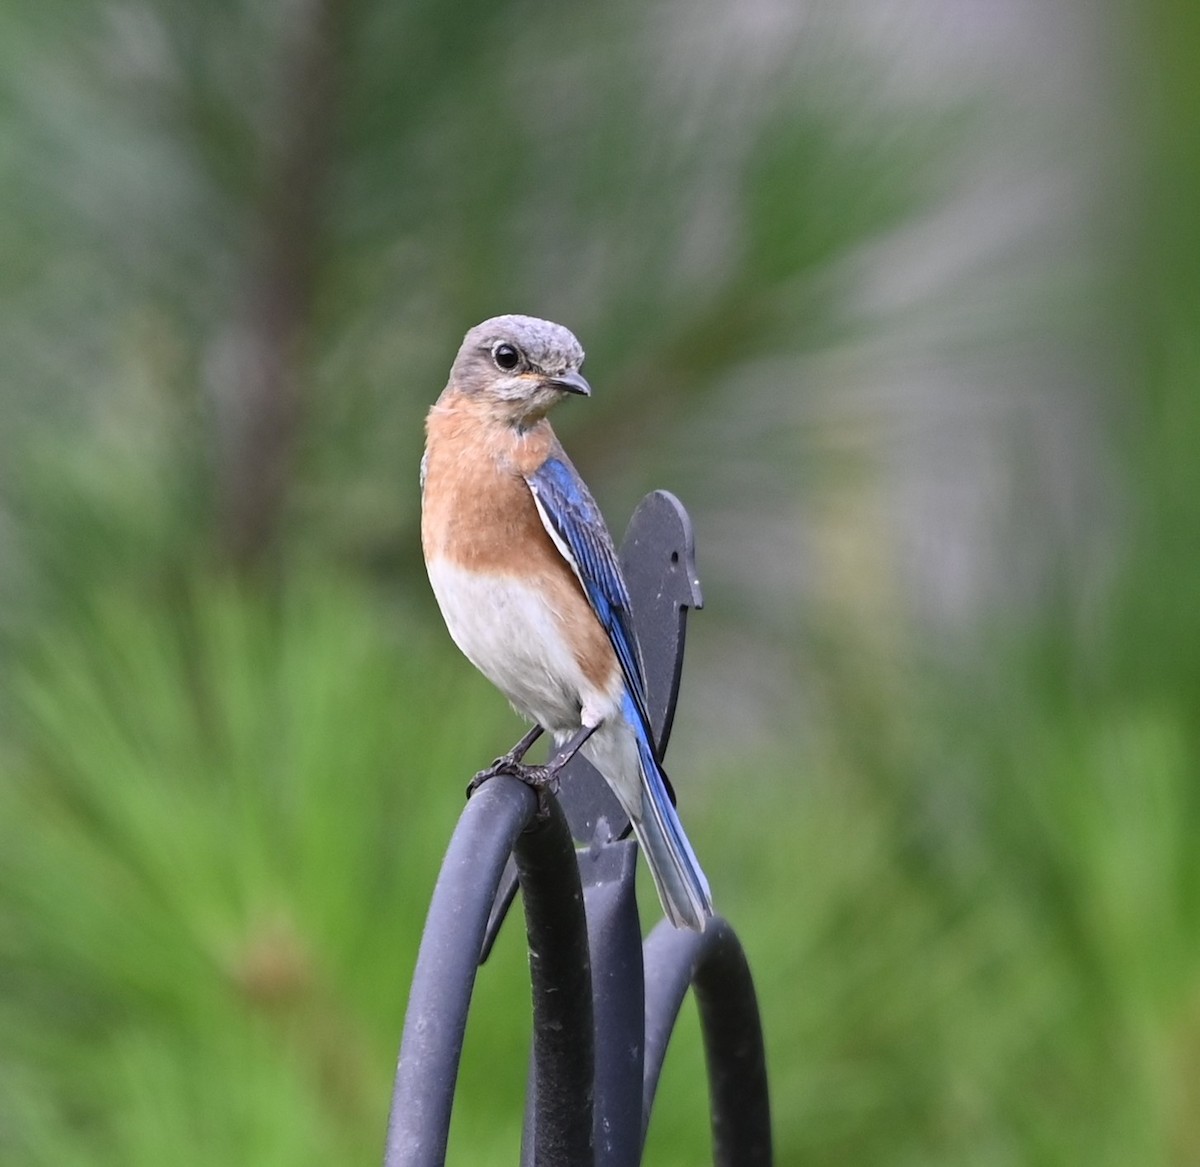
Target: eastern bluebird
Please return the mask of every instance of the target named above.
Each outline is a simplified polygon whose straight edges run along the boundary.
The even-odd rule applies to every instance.
[[[630,598],[610,536],[596,503],[556,438],[546,415],[567,394],[590,396],[591,388],[579,371],[585,353],[572,333],[560,325],[525,316],[509,315],[489,319],[468,332],[454,361],[447,386],[427,415],[427,444],[421,464],[423,549],[430,581],[450,634],[462,652],[535,727],[476,781],[507,771],[535,785],[547,784],[579,749],[607,780],[630,818],[666,914],[673,924],[702,931],[713,910],[710,890],[671,801],[649,729],[643,668],[632,627]],[[520,765],[525,752],[543,729],[553,735],[557,752],[544,768]]]

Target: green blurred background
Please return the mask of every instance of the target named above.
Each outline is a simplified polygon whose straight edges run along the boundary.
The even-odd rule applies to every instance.
[[[670,768],[718,900],[744,938],[762,994],[781,1164],[1200,1164],[1200,457],[1200,10],[1180,0],[1094,6],[1068,0],[606,5],[348,0],[10,0],[0,12],[0,1159],[14,1165],[377,1163],[406,992],[426,902],[469,774],[515,738],[518,722],[448,642],[425,584],[416,535],[421,422],[467,326],[512,310],[560,319],[584,340],[595,398],[561,413],[559,429],[618,533],[645,490],[670,487],[693,511],[708,609],[695,618]],[[452,1162],[514,1163],[529,1037],[521,928],[511,924],[479,983],[452,1137]],[[647,1161],[695,1165],[708,1155],[701,1048],[690,1016],[671,1049]]]

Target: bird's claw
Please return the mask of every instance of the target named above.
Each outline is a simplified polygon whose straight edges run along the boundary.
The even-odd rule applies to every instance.
[[[521,767],[515,751],[511,751],[494,759],[488,767],[476,773],[466,787],[466,795],[468,799],[487,781],[500,774],[509,774],[513,776],[519,776],[514,772]]]
[[[560,787],[560,778],[558,769],[545,765],[520,766],[521,773],[513,773],[516,777],[530,787],[536,795],[538,807],[535,817],[541,822],[549,818],[551,813],[549,796],[558,794]]]
[[[496,759],[488,768],[477,773],[467,785],[466,795],[469,799],[484,783],[500,775],[506,775],[517,779],[534,790],[538,798],[538,816],[543,819],[549,815],[549,806],[544,795],[548,792],[557,795],[560,784],[559,769],[544,765],[526,765],[516,760],[509,754]]]

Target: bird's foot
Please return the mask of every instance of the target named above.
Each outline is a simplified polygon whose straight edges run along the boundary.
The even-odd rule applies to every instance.
[[[539,814],[543,816],[549,812],[543,796],[546,790],[557,795],[560,783],[559,771],[562,767],[549,765],[526,765],[516,759],[510,753],[495,760],[492,765],[476,774],[465,789],[468,799],[486,782],[500,775],[513,777],[527,785],[537,793],[539,801]]]
[[[510,753],[494,759],[490,766],[476,773],[466,787],[465,794],[468,799],[486,782],[500,774],[508,772],[508,768],[516,764],[515,760]]]
[[[548,789],[557,794],[560,780],[559,771],[561,766],[524,764],[516,760],[508,754],[495,760],[490,766],[476,774],[467,786],[467,796],[470,797],[481,785],[495,777],[502,775],[513,777],[534,789]]]
[[[534,725],[507,753],[496,758],[490,766],[476,774],[466,788],[466,795],[469,799],[483,783],[499,774],[507,774],[520,778],[518,771],[525,769],[521,764],[526,753],[544,732],[540,726]]]

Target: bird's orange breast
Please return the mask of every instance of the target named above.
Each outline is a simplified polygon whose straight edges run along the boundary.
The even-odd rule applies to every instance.
[[[524,475],[537,469],[557,445],[552,429],[545,420],[522,434],[489,417],[468,398],[461,395],[438,401],[428,415],[422,514],[422,542],[426,563],[444,560],[463,570],[519,579],[543,596],[584,674],[598,687],[608,686],[619,667],[608,637],[591,608],[579,580],[546,531]]]

